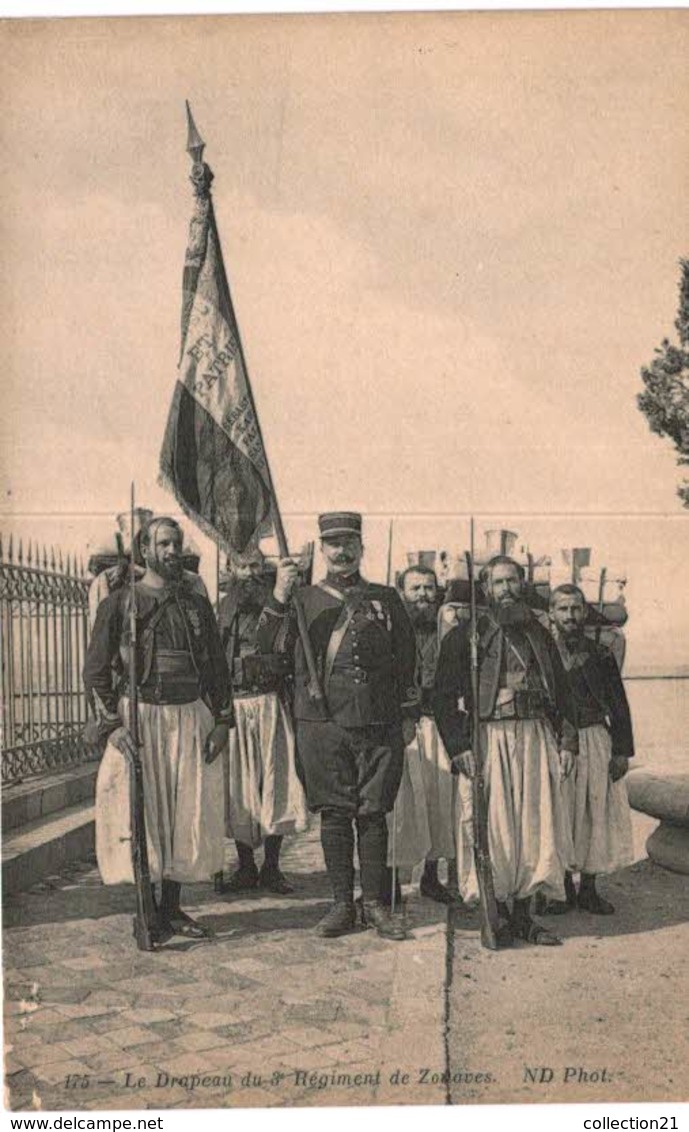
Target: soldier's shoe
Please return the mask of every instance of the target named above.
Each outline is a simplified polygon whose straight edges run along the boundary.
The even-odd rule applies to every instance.
[[[572,911],[572,906],[567,901],[549,900],[545,900],[542,907],[537,906],[536,910],[537,914],[554,915],[562,915]]]
[[[496,901],[497,918],[496,933],[495,931],[498,948],[503,949],[511,947],[514,941],[514,935],[512,921],[509,908],[506,902]]]
[[[192,919],[188,914],[178,908],[169,912],[165,918],[164,922],[166,927],[175,935],[179,935],[189,938],[196,939],[211,938],[212,934],[211,930],[205,926]]]
[[[512,918],[512,929],[514,937],[539,946],[559,946],[564,942],[560,937],[534,920],[528,915],[520,915]]]
[[[294,892],[294,886],[291,885],[279,868],[269,868],[264,865],[261,869],[258,875],[258,887],[266,891],[282,895],[287,895]]]
[[[572,875],[568,870],[564,876],[565,901],[547,899],[543,893],[539,892],[534,896],[534,911],[536,915],[562,915],[577,908],[577,892]]]
[[[150,936],[152,945],[154,950],[172,938],[173,932],[169,924],[165,921],[161,919],[160,915],[156,915],[155,921],[150,927]],[[137,918],[134,917],[132,923],[132,934],[138,944],[139,936]]]
[[[564,883],[566,899],[567,904],[572,908],[577,908],[578,896],[572,873],[566,870],[565,875]]]
[[[444,885],[437,879],[432,880],[425,876],[421,876],[419,888],[420,895],[446,905],[459,906],[463,903],[462,898],[458,890],[454,890]]]
[[[255,865],[252,867],[241,867],[231,874],[228,880],[222,884],[221,893],[228,894],[255,890],[258,886],[259,878],[259,872]]]
[[[316,926],[315,931],[317,935],[327,938],[334,938],[354,931],[356,927],[356,916],[354,903],[344,902],[336,902]]]
[[[402,919],[396,915],[391,914],[390,910],[380,901],[375,902],[362,902],[361,908],[362,914],[362,922],[365,927],[374,927],[380,937],[397,941],[401,941],[408,938]]]
[[[597,915],[612,915],[615,911],[614,905],[599,894],[594,888],[580,890],[578,897],[578,909]]]

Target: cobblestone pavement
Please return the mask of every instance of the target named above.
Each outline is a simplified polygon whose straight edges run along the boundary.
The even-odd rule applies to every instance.
[[[450,914],[407,888],[407,916],[413,938],[392,944],[365,930],[336,940],[321,940],[312,933],[330,898],[316,829],[284,843],[283,866],[298,888],[293,896],[218,897],[209,884],[185,889],[185,906],[215,931],[213,941],[172,940],[157,955],[137,952],[132,937],[133,889],[102,887],[94,863],[84,863],[4,903],[6,1104],[13,1109],[146,1109],[391,1103],[395,1104],[683,1099],[687,1091],[689,979],[677,955],[685,954],[689,903],[685,880],[640,858],[653,821],[634,814],[638,862],[600,884],[619,909],[610,919],[574,912],[553,924],[565,938],[565,948],[518,947],[500,954],[481,950],[477,915],[463,909]],[[589,1076],[563,1079],[566,1068]]]
[[[102,887],[94,862],[80,864],[4,903],[6,1104],[13,1109],[97,1109],[354,1104],[419,1102],[419,1094],[395,1083],[394,1072],[426,1067],[442,1072],[446,919],[444,909],[412,894],[406,907],[414,938],[402,943],[385,942],[368,930],[334,940],[321,940],[312,933],[330,898],[316,829],[284,843],[283,866],[298,888],[289,898],[254,893],[226,898],[217,896],[210,884],[187,887],[183,894],[184,906],[214,930],[213,941],[172,940],[157,954],[138,953],[132,938],[133,889]],[[445,1087],[437,1082],[422,1089],[425,1103],[444,1103]]]

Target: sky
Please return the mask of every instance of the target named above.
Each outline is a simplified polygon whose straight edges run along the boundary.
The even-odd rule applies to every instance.
[[[114,514],[126,508],[132,479],[141,503],[169,512],[175,504],[156,483],[158,454],[176,373],[183,259],[191,207],[184,102],[189,97],[213,172],[216,215],[261,423],[288,532],[296,544],[313,534],[315,514],[333,507],[357,508],[370,516],[366,567],[371,577],[384,575],[388,516],[396,515],[396,552],[450,544],[467,518],[520,531],[537,550],[585,543],[629,573],[630,653],[638,662],[682,663],[689,618],[681,568],[689,550],[689,523],[674,493],[679,476],[670,444],[652,435],[636,406],[640,369],[663,337],[674,334],[680,256],[689,254],[689,127],[689,11],[681,10],[28,21],[4,25],[2,151],[3,321],[8,362],[2,412],[2,530],[84,554],[112,538]],[[208,578],[214,573],[212,547],[192,529]]]

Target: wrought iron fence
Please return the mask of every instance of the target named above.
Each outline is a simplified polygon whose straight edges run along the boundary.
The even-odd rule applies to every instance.
[[[69,556],[63,562],[62,553],[19,542],[16,554],[11,539],[5,553],[0,537],[0,615],[3,731],[2,754],[2,782],[6,785],[35,774],[90,760],[92,756],[82,736],[89,713],[81,676],[88,635],[88,583],[82,563]]]

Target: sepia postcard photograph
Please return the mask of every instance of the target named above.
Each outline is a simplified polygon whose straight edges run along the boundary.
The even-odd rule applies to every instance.
[[[689,1095],[689,9],[441,11],[1,19],[3,323],[6,362],[1,404],[0,595],[3,1055],[4,1107],[12,1113],[141,1114],[179,1110],[346,1108],[385,1106],[595,1105],[599,1127],[678,1128],[660,1109]],[[637,1124],[604,1123],[619,1105],[633,1105]]]

